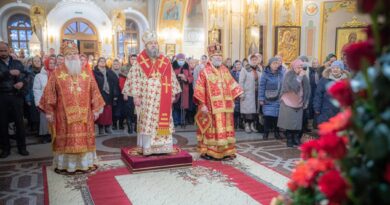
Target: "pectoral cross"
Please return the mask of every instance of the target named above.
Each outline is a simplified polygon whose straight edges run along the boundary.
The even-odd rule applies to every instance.
[[[89,77],[88,73],[87,75],[85,71],[83,71],[80,75],[84,81],[87,77]]]
[[[79,86],[78,79],[76,80],[72,79],[71,86],[70,87],[70,91],[73,93],[75,89],[76,86],[76,91],[79,92],[81,92],[81,87]]]
[[[69,75],[67,73],[63,72],[61,72],[61,74],[57,77],[62,80],[66,80],[66,79]]]
[[[168,83],[167,76],[165,76],[165,82],[161,85],[165,86],[165,93],[168,93],[168,87],[169,87],[172,85]]]

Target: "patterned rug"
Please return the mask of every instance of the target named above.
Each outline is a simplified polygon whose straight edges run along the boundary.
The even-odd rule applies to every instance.
[[[153,204],[165,204],[169,205],[184,204],[269,204],[272,198],[284,192],[288,179],[285,175],[278,172],[246,157],[238,155],[236,159],[231,161],[208,161],[200,159],[198,154],[192,153],[194,160],[192,168],[182,168],[141,173],[134,174],[130,174],[128,170],[124,165],[122,161],[117,159],[101,161],[97,172],[86,175],[65,176],[56,174],[50,166],[48,167],[43,166],[43,174],[45,198],[45,204],[125,204],[140,204],[144,205]]]

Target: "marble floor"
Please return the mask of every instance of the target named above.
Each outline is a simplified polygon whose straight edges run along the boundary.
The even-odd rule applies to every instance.
[[[32,136],[27,137],[28,149],[30,156],[24,157],[19,155],[15,147],[12,150],[12,155],[5,159],[0,159],[0,204],[9,205],[18,204],[43,204],[43,188],[42,165],[50,166],[52,153],[51,150],[51,144],[42,144],[39,138]],[[263,141],[261,133],[252,133],[248,134],[239,129],[236,134],[237,140],[237,149],[240,154],[264,165],[286,176],[290,174],[296,162],[300,160],[299,156],[301,152],[296,148],[287,148],[285,141],[275,140],[271,136],[269,140]],[[100,158],[105,159],[109,158],[116,159],[120,159],[120,147],[132,145],[136,145],[136,134],[129,134],[123,130],[116,130],[113,134],[100,136],[96,137],[97,152]],[[196,152],[196,135],[194,126],[187,126],[185,129],[181,128],[177,128],[174,138],[174,143],[189,151]]]

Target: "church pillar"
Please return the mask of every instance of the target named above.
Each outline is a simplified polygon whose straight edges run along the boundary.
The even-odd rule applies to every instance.
[[[245,1],[235,0],[231,0],[233,1],[229,1],[229,13],[227,21],[228,25],[228,29],[226,29],[228,34],[227,38],[227,44],[226,57],[231,57],[233,62],[238,59],[242,59],[245,55],[245,49],[244,51],[245,43],[245,17],[243,13],[245,4]]]
[[[152,30],[157,30],[157,25],[158,11],[158,7],[160,3],[160,0],[148,0],[148,18],[151,31]]]

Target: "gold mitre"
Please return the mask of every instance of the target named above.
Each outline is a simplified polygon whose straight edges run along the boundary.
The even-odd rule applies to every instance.
[[[142,39],[145,45],[150,42],[155,41],[157,41],[157,35],[155,31],[145,31],[142,37]]]
[[[71,41],[65,41],[62,43],[61,50],[64,56],[69,55],[73,53],[78,53],[78,49],[76,43]]]
[[[208,53],[210,57],[217,55],[221,55],[221,56],[223,55],[222,46],[222,45],[217,42],[215,42],[211,43],[208,47]]]

